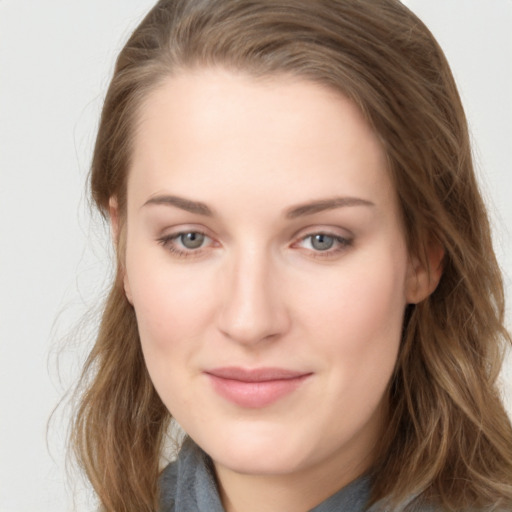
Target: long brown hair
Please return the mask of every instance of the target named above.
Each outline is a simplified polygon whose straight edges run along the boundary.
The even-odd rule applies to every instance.
[[[72,429],[72,445],[105,511],[148,511],[157,509],[159,460],[171,416],[154,390],[142,356],[134,311],[125,297],[122,284],[123,232],[127,177],[138,112],[148,94],[165,78],[195,66],[221,66],[255,75],[290,74],[331,87],[355,102],[381,139],[398,194],[410,252],[427,263],[428,246],[436,242],[445,250],[443,275],[436,291],[426,300],[407,311],[401,350],[389,389],[390,419],[373,472],[372,503],[383,498],[393,505],[412,495],[451,510],[468,508],[503,509],[512,507],[512,429],[495,384],[506,346],[511,340],[504,327],[503,285],[492,246],[489,222],[474,174],[466,120],[456,86],[442,51],[424,24],[397,0],[160,0],[139,25],[119,55],[103,109],[93,159],[91,177],[92,195],[99,209],[108,217],[109,198],[116,197],[121,214],[117,274],[105,307],[100,329],[79,384],[79,402]]]

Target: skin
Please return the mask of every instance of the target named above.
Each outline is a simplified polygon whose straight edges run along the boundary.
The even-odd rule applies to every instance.
[[[408,255],[395,191],[387,171],[384,150],[356,107],[342,95],[313,83],[285,76],[261,80],[219,69],[184,71],[169,79],[149,95],[141,109],[127,191],[125,291],[136,312],[142,347],[149,373],[162,400],[182,427],[213,459],[223,503],[227,511],[307,511],[370,468],[376,445],[386,422],[386,390],[396,362],[405,306],[423,299],[433,289],[424,269]],[[278,367],[307,373],[307,377],[295,390],[265,407],[241,407],[218,394],[205,371],[225,366],[245,368]],[[198,248],[186,248],[179,233],[204,233]],[[320,250],[314,234],[325,234],[332,247]],[[119,229],[116,202],[112,197],[110,210],[115,230]],[[296,208],[320,201],[316,208]]]

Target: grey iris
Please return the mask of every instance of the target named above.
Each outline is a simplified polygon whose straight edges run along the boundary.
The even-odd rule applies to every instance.
[[[334,241],[334,237],[328,235],[322,234],[319,234],[312,236],[311,243],[312,247],[317,250],[322,251],[328,250],[333,247]]]
[[[181,244],[188,249],[195,249],[201,247],[204,241],[205,235],[195,232],[191,232],[187,233],[180,234]]]

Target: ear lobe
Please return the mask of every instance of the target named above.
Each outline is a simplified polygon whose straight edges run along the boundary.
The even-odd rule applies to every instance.
[[[112,237],[114,243],[116,247],[118,263],[118,271],[119,275],[122,275],[124,291],[129,302],[133,305],[131,289],[125,267],[123,263],[123,259],[119,253],[121,249],[119,244],[120,230],[119,209],[117,200],[113,195],[109,200],[109,213]],[[121,244],[122,248],[125,244]]]
[[[406,286],[406,299],[409,304],[416,304],[424,300],[433,293],[438,285],[442,275],[443,269],[443,258],[445,253],[444,249],[438,242],[430,244],[426,250],[426,265],[416,256],[412,257],[410,261]]]

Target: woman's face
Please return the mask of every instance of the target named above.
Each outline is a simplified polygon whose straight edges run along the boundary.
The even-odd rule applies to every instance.
[[[212,457],[218,470],[265,475],[290,474],[315,468],[342,467],[358,473],[367,467],[386,418],[386,390],[396,361],[406,303],[415,299],[415,270],[408,257],[395,192],[386,168],[386,159],[380,143],[355,106],[343,96],[313,83],[288,77],[261,80],[217,69],[186,72],[169,79],[148,97],[141,110],[128,184],[125,290],[136,311],[143,352],[149,373],[163,402],[187,433]]]

